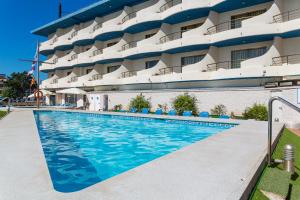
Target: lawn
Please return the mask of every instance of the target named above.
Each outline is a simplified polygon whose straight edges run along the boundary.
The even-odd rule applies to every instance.
[[[0,119],[4,117],[7,113],[7,111],[0,111]]]
[[[290,181],[290,185],[295,186],[300,186],[300,176],[299,178],[300,172],[300,154],[297,153],[297,150],[300,149],[300,137],[297,136],[287,129],[285,129],[285,130],[279,141],[279,142],[272,156],[274,160],[275,159],[282,159],[283,157],[283,151],[284,145],[289,144],[295,145],[294,146],[296,150],[294,155],[296,156],[295,161],[296,175]],[[255,190],[251,199],[254,200],[268,200],[268,198],[263,195],[258,189],[255,189]],[[267,178],[265,177],[271,169],[270,167],[266,167],[262,175],[258,184],[258,186],[261,182],[261,178]],[[275,166],[275,168],[279,169],[283,169],[283,168],[282,164]]]

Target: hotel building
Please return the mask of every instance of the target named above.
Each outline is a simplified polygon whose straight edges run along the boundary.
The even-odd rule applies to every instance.
[[[153,107],[160,103],[170,104],[171,98],[178,93],[188,91],[195,94],[205,91],[205,96],[211,94],[213,99],[224,97],[215,93],[228,91],[232,100],[240,98],[250,99],[247,95],[256,96],[256,100],[252,98],[251,104],[259,100],[261,95],[264,103],[269,95],[273,88],[280,88],[284,86],[295,87],[300,84],[300,0],[294,0],[125,0],[104,0],[59,19],[33,31],[33,34],[44,36],[48,38],[40,47],[40,53],[47,56],[47,63],[41,65],[40,70],[48,74],[48,78],[42,82],[41,87],[52,92],[73,88],[78,88],[85,91],[88,95],[82,95],[58,94],[50,97],[52,103],[61,104],[68,102],[77,102],[78,107],[82,105],[84,101],[89,101],[91,110],[103,110],[112,109],[114,105],[121,104],[126,105],[131,98],[142,92],[154,101]],[[240,99],[242,106],[245,100]]]

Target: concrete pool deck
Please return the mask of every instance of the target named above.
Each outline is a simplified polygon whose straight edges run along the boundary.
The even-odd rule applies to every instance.
[[[179,150],[107,180],[75,193],[57,193],[53,188],[41,145],[32,110],[16,110],[0,121],[0,155],[2,159],[0,163],[0,199],[11,200],[45,200],[124,200],[180,200],[184,199],[188,200],[211,199],[221,200],[226,199],[231,200],[247,198],[254,177],[265,159],[267,148],[267,122],[209,119],[209,121],[217,122],[239,123],[240,125]],[[284,126],[279,123],[274,123],[274,138],[278,136]],[[208,119],[175,117],[168,118],[204,121]],[[137,115],[146,117],[151,115]]]

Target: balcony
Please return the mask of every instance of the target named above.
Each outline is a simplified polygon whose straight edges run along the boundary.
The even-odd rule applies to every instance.
[[[177,40],[182,38],[183,34],[185,31],[178,31],[180,32],[175,32],[162,37],[161,37],[159,41],[160,41],[160,44],[162,44],[172,41]]]
[[[216,63],[208,64],[207,67],[207,71],[216,71],[220,69],[233,69],[240,68],[241,66],[241,62],[246,61],[244,60],[233,60],[229,61],[224,61]],[[205,69],[204,72],[206,71]]]
[[[137,13],[136,12],[132,12],[130,13],[123,18],[122,20],[122,24],[126,23],[125,22],[130,20],[131,19],[135,18],[137,15]]]
[[[133,41],[133,42],[128,43],[122,46],[121,51],[127,51],[125,50],[133,48],[137,47],[137,41]]]
[[[274,23],[280,23],[285,22],[296,19],[300,18],[300,9],[294,9],[296,10],[292,10],[278,14],[278,15],[273,16],[273,19]]]
[[[90,81],[94,81],[103,79],[103,74],[96,74],[92,75],[91,79],[88,80]]]
[[[77,30],[73,32],[72,31],[70,38],[69,36],[68,40],[71,40],[78,35],[78,31]]]
[[[71,77],[69,83],[74,83],[78,81],[78,77],[76,75],[75,77]]]
[[[182,3],[182,0],[173,0],[169,1],[160,7],[160,12],[163,12],[167,10],[172,7],[173,7]]]
[[[157,75],[165,75],[175,73],[182,73],[182,66],[174,66],[172,67],[168,67],[160,69],[159,70],[159,74]]]
[[[103,50],[101,49],[97,49],[92,52],[92,56],[90,57],[94,57],[102,54],[103,52]]]
[[[127,78],[132,77],[137,75],[137,71],[128,71],[126,72],[122,72],[121,74],[121,78]]]
[[[272,60],[272,66],[278,66],[294,64],[299,64],[300,62],[300,54],[294,54],[292,55],[288,55],[276,57],[275,56]]]

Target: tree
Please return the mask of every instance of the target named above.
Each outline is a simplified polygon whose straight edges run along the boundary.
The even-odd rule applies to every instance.
[[[8,77],[7,81],[4,86],[5,86],[5,88],[3,92],[3,96],[11,98],[23,98],[30,89],[33,90],[36,89],[36,84],[35,84],[30,88],[32,78],[31,76],[27,76],[27,72],[23,71],[25,72],[21,72],[13,73]]]

